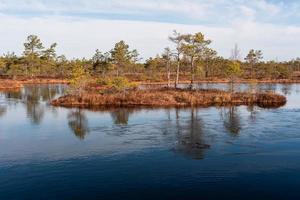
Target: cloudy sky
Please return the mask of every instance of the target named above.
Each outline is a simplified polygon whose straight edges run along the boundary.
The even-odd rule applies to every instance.
[[[58,54],[65,54],[68,58],[79,57],[91,57],[96,48],[105,51],[110,50],[115,43],[122,39],[138,50],[143,58],[154,56],[167,46],[171,46],[168,37],[174,29],[184,33],[203,32],[208,38],[214,40],[212,45],[223,57],[229,57],[234,44],[238,44],[244,56],[251,48],[263,50],[265,59],[270,60],[285,60],[300,57],[300,0],[295,0],[0,0],[0,54],[11,51],[21,54],[26,36],[30,34],[37,34],[47,46],[54,41],[58,43]]]

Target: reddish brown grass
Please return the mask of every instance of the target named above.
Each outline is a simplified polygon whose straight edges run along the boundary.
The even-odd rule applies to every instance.
[[[14,90],[19,89],[23,87],[23,85],[28,84],[61,84],[59,83],[65,84],[69,82],[67,80],[59,79],[49,79],[43,78],[39,79],[35,78],[36,79],[19,79],[15,80],[9,79],[0,79],[0,90]]]
[[[36,78],[34,79],[27,79],[21,80],[19,81],[23,84],[65,84],[69,83],[69,81],[65,79],[56,79],[40,78]]]
[[[197,91],[173,89],[158,89],[154,90],[139,90],[133,91],[103,94],[91,93],[87,93],[80,96],[72,95],[67,95],[52,101],[51,104],[55,106],[78,107],[91,107],[100,106],[117,107],[140,106],[163,107],[169,107],[212,106],[241,105],[256,105],[264,107],[280,107],[286,103],[286,99],[284,96],[272,93],[260,93],[256,94],[242,93],[233,93],[217,90],[197,90]]]
[[[0,80],[0,89],[1,91],[6,90],[16,90],[21,88],[22,87],[23,87],[22,83],[18,81],[8,80]]]

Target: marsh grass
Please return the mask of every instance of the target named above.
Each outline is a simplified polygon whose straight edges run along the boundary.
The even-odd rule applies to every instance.
[[[135,107],[139,106],[160,107],[181,107],[204,106],[204,107],[211,106],[243,105],[257,105],[263,107],[279,107],[285,105],[286,99],[284,96],[272,93],[257,93],[255,94],[239,92],[233,93],[214,89],[206,90],[170,89],[165,88],[161,89],[137,90],[132,90],[124,92],[104,93],[86,93],[80,96],[76,95],[67,95],[52,101],[51,104],[56,106],[79,107],[92,107],[99,106],[122,107]]]
[[[22,87],[23,87],[22,83],[18,81],[8,80],[0,80],[0,90],[16,90],[21,88]]]

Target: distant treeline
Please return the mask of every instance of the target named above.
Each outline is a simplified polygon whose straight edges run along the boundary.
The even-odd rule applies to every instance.
[[[19,56],[14,53],[7,53],[0,57],[0,74],[5,76],[40,77],[68,78],[71,74],[73,69],[79,66],[83,67],[88,73],[94,76],[107,76],[131,75],[141,80],[175,80],[176,84],[181,77],[188,77],[192,82],[197,79],[222,78],[237,76],[241,78],[254,79],[272,79],[291,78],[294,71],[300,71],[300,58],[289,61],[282,62],[272,61],[263,61],[263,53],[259,50],[250,50],[246,58],[241,58],[240,51],[237,45],[233,48],[231,58],[224,58],[218,55],[216,51],[210,48],[211,40],[206,39],[202,33],[188,34],[181,34],[175,31],[169,38],[172,48],[166,47],[163,52],[155,57],[149,58],[144,62],[141,61],[138,51],[130,48],[124,41],[117,42],[110,52],[95,51],[94,55],[90,58],[75,59],[69,60],[63,55],[57,55],[56,50],[57,44],[53,43],[50,47],[45,47],[38,36],[32,35],[28,36],[24,44],[24,52]]]

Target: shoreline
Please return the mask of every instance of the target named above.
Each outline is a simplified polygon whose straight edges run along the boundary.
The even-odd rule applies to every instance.
[[[47,79],[41,78],[39,79],[23,79],[18,80],[8,79],[0,79],[0,91],[15,90],[16,90],[20,89],[24,87],[24,85],[41,84],[68,84],[69,82],[68,80],[64,79]]]
[[[0,78],[0,90],[13,89],[18,89],[23,87],[23,85],[34,84],[68,84],[69,80],[68,79],[44,78],[33,78],[15,79],[17,80],[11,79],[4,79]],[[257,84],[263,83],[278,84],[295,84],[300,83],[300,80],[292,79],[267,79],[263,80],[255,79],[240,79],[235,81],[235,84],[252,84],[250,83]],[[227,79],[216,79],[214,80],[200,80],[194,81],[194,84],[203,84],[207,83],[216,84],[221,83],[226,84],[231,82]],[[157,81],[159,82],[152,81],[154,82],[148,81],[131,81],[134,83],[140,85],[166,85],[169,83],[166,81]],[[181,80],[183,81],[179,81],[179,84],[190,84],[190,80]],[[175,82],[171,81],[171,86],[173,86]]]
[[[295,84],[300,83],[300,80],[279,79],[266,80],[252,79],[242,79],[234,82],[235,84],[239,84],[243,83],[248,84],[254,83],[255,84],[265,83],[276,84]],[[231,83],[230,81],[226,79],[219,80],[215,79],[217,80],[202,80],[194,81],[194,84],[198,84],[213,83],[211,84],[217,83],[215,84],[222,83],[226,83],[230,84]],[[161,82],[156,82],[138,81],[133,82],[142,85],[166,85],[169,83],[165,81]],[[190,84],[190,82],[189,80],[185,80],[183,81],[179,81],[179,84]],[[171,86],[174,85],[174,82],[171,82]]]
[[[19,81],[6,80],[8,79],[4,80],[0,80],[0,91],[15,90],[17,90],[23,87],[23,83],[22,85]]]
[[[43,78],[15,79],[17,80],[11,79],[4,79],[0,78],[0,91],[3,91],[18,90],[24,87],[24,85],[46,84],[69,84],[69,79]],[[252,79],[254,80],[246,79],[239,79],[234,82],[234,84],[296,84],[300,83],[300,80],[280,79],[266,80],[262,80]],[[155,82],[145,81],[131,81],[134,83],[140,86],[160,86],[159,88],[168,84],[166,81]],[[230,81],[226,79],[217,79],[215,80],[199,80],[194,82],[194,84],[230,84]],[[184,81],[179,81],[179,84],[190,84],[190,80],[182,80]],[[171,82],[171,87],[173,87],[175,82]]]
[[[20,82],[25,85],[28,84],[68,84],[69,82],[69,80],[65,79],[28,79],[30,80],[26,80],[20,81]]]

